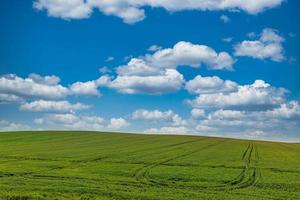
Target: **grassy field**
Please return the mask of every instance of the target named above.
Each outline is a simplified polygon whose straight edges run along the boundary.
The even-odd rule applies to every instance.
[[[77,132],[13,132],[9,133],[0,133],[0,199],[155,199],[250,199],[300,199],[300,144],[279,143],[190,136],[139,135],[115,133]]]

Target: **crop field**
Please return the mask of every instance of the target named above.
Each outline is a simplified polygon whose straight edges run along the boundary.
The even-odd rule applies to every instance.
[[[72,132],[18,132],[0,133],[0,199],[22,200],[29,199],[156,199],[250,199],[300,199],[300,144],[294,144],[205,137],[188,136],[146,135],[115,133],[83,132],[78,131]]]

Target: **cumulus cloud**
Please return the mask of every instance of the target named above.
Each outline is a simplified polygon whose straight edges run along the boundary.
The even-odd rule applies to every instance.
[[[132,113],[132,118],[136,120],[144,120],[157,122],[159,121],[163,121],[172,122],[168,125],[177,126],[181,126],[186,124],[187,122],[181,118],[178,114],[175,113],[171,110],[163,111],[157,110],[153,110],[139,109]]]
[[[91,6],[86,3],[85,0],[39,0],[34,2],[33,7],[38,10],[42,10],[46,9],[48,13],[48,16],[57,17],[59,17],[65,19],[79,19],[88,18],[92,12],[92,10]]]
[[[13,122],[11,122],[4,120],[0,120],[0,131],[12,131],[27,130],[31,128],[27,125],[22,124]]]
[[[56,76],[41,76],[37,74],[31,74],[26,78],[19,77],[13,74],[8,74],[6,75],[0,76],[0,103],[13,103],[11,102],[20,103],[26,100],[38,99],[49,100],[58,100],[63,99],[71,95],[84,95],[101,96],[100,92],[98,91],[98,87],[105,86],[112,79],[108,76],[102,76],[96,80],[84,82],[77,82],[72,84],[68,87],[60,85],[60,78]]]
[[[47,125],[51,127],[49,128],[60,129],[83,130],[103,130],[104,124],[104,119],[100,117],[94,116],[87,116],[77,115],[69,113],[64,113],[66,114],[47,114],[43,117],[41,118],[37,118],[33,121],[38,125]]]
[[[230,70],[235,61],[227,52],[217,52],[213,49],[205,45],[193,44],[189,42],[184,41],[180,41],[171,48],[159,49],[152,54],[147,54],[138,58],[132,58],[128,64],[126,65],[119,66],[117,70],[118,74],[123,75],[137,75],[142,76],[149,75],[160,74],[166,69],[175,69],[180,66],[188,66],[197,68],[203,65],[207,65],[209,69],[219,70],[224,69]]]
[[[169,119],[174,115],[173,111],[169,110],[167,111],[153,110],[140,109],[138,110],[134,111],[132,115],[133,119],[152,120],[164,120]]]
[[[299,118],[300,116],[300,107],[299,102],[295,101],[291,101],[291,102],[281,104],[280,107],[276,108],[272,110],[266,111],[266,116],[273,118],[281,118],[286,119]]]
[[[41,118],[37,118],[34,120],[35,124],[42,127],[46,127],[52,129],[60,129],[83,130],[108,130],[106,129],[113,130],[119,130],[127,127],[131,124],[128,122],[123,118],[112,118],[107,122],[102,118],[98,116],[92,115],[79,115],[72,113],[50,113],[46,114],[42,117]]]
[[[100,96],[100,92],[98,90],[98,86],[96,82],[97,81],[89,81],[85,82],[79,82],[73,83],[70,87],[70,92],[75,95],[87,95],[96,96]]]
[[[287,91],[285,89],[272,87],[270,84],[266,83],[262,80],[256,80],[253,84],[249,85],[244,85],[238,86],[238,90],[236,92],[226,93],[222,93],[200,94],[195,100],[190,100],[187,102],[194,107],[203,108],[227,108],[260,109],[273,107],[279,105],[285,101],[285,95]]]
[[[234,47],[236,56],[247,56],[252,57],[258,59],[270,59],[277,62],[284,60],[284,49],[282,45],[284,38],[279,35],[277,30],[272,29],[268,28],[265,28],[262,32],[260,37],[259,40],[251,40],[253,41],[246,40],[239,43]]]
[[[200,109],[194,108],[191,110],[191,114],[192,118],[196,119],[203,118],[206,116],[206,113],[204,109]]]
[[[132,75],[134,76],[118,76],[106,86],[110,87],[109,88],[115,89],[120,92],[122,93],[131,94],[149,94],[156,95],[160,94],[173,92],[177,91],[181,88],[184,81],[183,75],[180,74],[177,70],[171,69],[167,69],[164,74],[160,75],[142,76]]]
[[[82,82],[78,81],[66,87],[59,84],[60,80],[57,76],[41,76],[37,74],[32,74],[27,78],[23,79],[14,75],[10,75],[2,76],[0,80],[0,93],[7,94],[11,94],[22,97],[26,97],[46,99],[62,99],[70,95],[100,96],[99,87],[105,87],[116,90],[121,93],[132,94],[143,94],[158,95],[168,93],[175,92],[181,89],[185,81],[183,75],[177,71],[178,67],[182,66],[199,67],[203,65],[207,66],[211,69],[232,69],[234,59],[226,52],[217,52],[208,46],[189,43],[182,41],[177,43],[171,48],[163,49],[156,47],[155,52],[136,58],[132,58],[127,64],[117,67],[116,72],[116,77],[112,77],[105,75],[96,80]],[[107,72],[106,68],[100,71]],[[227,80],[224,84],[230,83]]]
[[[173,127],[175,126],[165,126],[167,127],[155,128],[151,128],[144,131],[146,133],[152,133],[169,134],[184,134],[189,132],[188,128],[187,128],[183,126]]]
[[[208,77],[202,77],[201,75],[197,75],[194,79],[187,82],[185,86],[185,88],[189,93],[194,94],[200,94],[219,93],[224,93],[237,91],[238,87],[238,84],[234,82],[229,80],[225,80],[225,81],[216,76]]]
[[[1,94],[0,92],[0,104],[15,103],[20,103],[26,101],[23,98],[13,94],[7,94],[3,93]]]
[[[140,58],[133,58],[125,65],[119,66],[117,69],[117,74],[121,76],[145,76],[158,75],[163,73],[163,70],[158,67],[155,67],[150,65],[144,60]]]
[[[154,54],[150,55],[149,54],[145,56],[145,59],[150,66],[154,66],[162,68],[175,68],[179,66],[183,66],[200,67],[201,65],[205,65],[212,69],[218,70],[219,69],[231,69],[234,62],[233,58],[226,52],[221,52],[217,53],[214,49],[205,45],[193,44],[189,42],[181,41],[172,46],[174,48],[169,48],[158,50]]]
[[[123,118],[112,118],[111,117],[110,122],[108,126],[108,128],[114,130],[118,130],[129,126],[129,122],[128,122]]]
[[[171,126],[165,125],[160,128],[154,128],[146,129],[145,132],[150,133],[167,133],[172,134],[177,133],[182,134],[186,133],[191,134],[195,134],[215,136],[220,136],[257,139],[286,139],[294,135],[296,138],[300,130],[300,106],[298,101],[291,101],[289,102],[285,102],[276,106],[276,107],[265,110],[243,110],[221,109],[212,109],[210,108],[206,110],[194,108],[191,112],[192,118],[185,120],[187,124],[176,126]]]
[[[55,85],[59,84],[60,80],[60,78],[54,75],[46,76],[42,76],[38,74],[34,73],[30,73],[28,77],[34,81],[34,82],[47,85]]]
[[[56,101],[42,100],[38,100],[29,103],[25,103],[20,106],[20,110],[25,111],[44,112],[72,112],[78,110],[88,109],[89,107],[90,106],[80,103],[71,104],[70,102],[66,101]]]
[[[22,97],[44,98],[45,99],[60,99],[66,97],[68,94],[68,88],[58,84],[59,80],[56,76],[51,77],[49,76],[43,77],[36,75],[31,75],[27,78],[22,78],[12,74],[8,74],[0,77],[0,93],[5,94],[10,94]]]
[[[229,119],[227,120],[234,119],[240,119],[244,117],[245,115],[245,111],[230,110],[226,110],[220,109],[222,110],[218,110],[212,113],[208,116],[208,119]]]
[[[115,89],[121,93],[134,94],[140,93],[145,94],[160,94],[178,91],[182,86],[185,81],[182,74],[177,71],[177,68],[181,66],[200,67],[201,65],[205,65],[212,69],[231,69],[234,62],[234,60],[228,53],[224,52],[217,53],[216,51],[209,47],[204,45],[198,45],[182,41],[175,44],[172,48],[158,49],[152,54],[147,54],[137,58],[133,58],[125,65],[118,66],[116,70],[118,76],[108,84],[106,86],[110,88]]]
[[[228,110],[222,109],[213,111],[209,113],[207,117],[200,120],[196,121],[194,130],[202,134],[212,134],[222,136],[238,137],[255,138],[286,138],[290,135],[296,134],[300,129],[299,123],[300,115],[299,103],[295,101],[290,101],[292,102],[284,103],[275,108],[267,110],[252,111],[242,110],[243,111],[235,110]]]
[[[99,79],[85,82],[78,82],[74,83],[69,87],[70,93],[70,94],[77,95],[87,95],[96,96],[100,96],[101,94],[98,89],[99,87],[108,85],[108,82],[109,84],[111,78],[109,76],[103,75],[105,76],[101,76]]]
[[[47,10],[48,15],[54,17],[59,17],[65,19],[81,19],[90,17],[93,9],[97,9],[106,15],[119,17],[126,23],[132,24],[142,20],[145,18],[145,7],[162,8],[171,12],[189,10],[197,10],[201,11],[208,10],[212,11],[215,10],[241,10],[251,14],[256,14],[268,9],[281,5],[284,0],[259,0],[254,2],[230,0],[208,0],[204,1],[194,0],[166,0],[162,1],[144,0],[118,0],[114,1],[96,0],[75,0],[71,1],[67,0],[36,0],[33,5],[37,10]]]

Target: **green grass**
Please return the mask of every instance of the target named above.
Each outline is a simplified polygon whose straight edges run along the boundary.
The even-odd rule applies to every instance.
[[[186,136],[145,135],[114,133],[82,132],[65,132],[20,132],[0,133],[0,199],[20,200],[31,199],[170,199],[239,199],[294,199],[300,199],[300,144],[293,144],[257,141],[238,140],[230,139]]]

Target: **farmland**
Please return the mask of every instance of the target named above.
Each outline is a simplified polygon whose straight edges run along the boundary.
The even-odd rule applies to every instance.
[[[300,199],[300,144],[283,143],[189,136],[151,135],[70,131],[46,131],[44,132],[14,132],[0,133],[0,199],[250,199]]]

